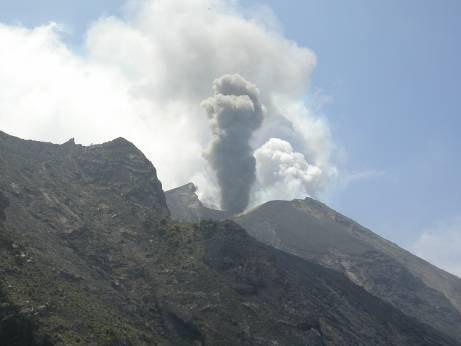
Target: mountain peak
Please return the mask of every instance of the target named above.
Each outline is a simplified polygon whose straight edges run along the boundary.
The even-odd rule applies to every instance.
[[[188,183],[179,187],[166,191],[165,194],[168,206],[170,210],[172,217],[176,220],[184,222],[199,222],[206,219],[217,220],[224,220],[230,218],[232,215],[224,211],[216,209],[209,208],[203,205],[197,194],[197,188],[195,184],[191,183]]]
[[[272,345],[355,345],[362,344],[385,345],[457,345],[451,338],[407,316],[389,304],[371,295],[339,273],[257,242],[233,221],[218,222],[206,220],[231,217],[222,211],[206,208],[200,203],[193,183],[167,192],[170,207],[176,202],[187,202],[181,213],[199,222],[194,224],[178,223],[169,218],[164,195],[153,166],[133,144],[122,138],[90,147],[48,144],[0,136],[0,309],[0,343],[25,345],[74,344],[97,345],[195,345]]]
[[[191,182],[170,190],[169,189],[170,194],[176,194],[186,196],[190,198],[195,200],[196,198],[198,201],[198,195],[196,194],[197,190],[197,188],[195,184]],[[200,204],[202,203],[199,200]]]
[[[303,258],[312,260],[322,265],[343,273],[352,281],[374,295],[391,303],[405,313],[421,320],[461,340],[461,280],[433,266],[369,230],[317,200],[310,198],[287,201],[270,201],[237,217],[235,221],[261,242]],[[414,297],[419,303],[415,304],[408,301],[408,297]]]
[[[34,188],[44,189],[48,186],[54,186],[61,191],[60,183],[67,181],[77,181],[81,184],[85,184],[96,190],[116,189],[119,195],[133,203],[161,211],[165,216],[169,214],[161,184],[157,177],[156,171],[153,165],[135,145],[123,138],[119,138],[102,144],[86,146],[76,145],[73,138],[61,145],[21,139],[2,132],[0,136],[0,144],[2,148],[0,155],[0,162],[5,161],[2,173],[5,179],[10,177],[13,182],[15,188],[8,187],[5,191],[12,190],[23,191],[28,185],[32,184]]]
[[[60,145],[63,146],[72,146],[76,145],[75,140],[75,138],[70,138],[70,139],[62,144]]]

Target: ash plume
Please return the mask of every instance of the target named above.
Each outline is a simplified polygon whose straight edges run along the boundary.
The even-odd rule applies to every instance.
[[[256,161],[253,155],[253,151],[249,143],[253,133],[261,126],[264,116],[264,111],[259,99],[259,90],[252,84],[239,75],[224,75],[213,82],[214,95],[201,103],[202,107],[206,110],[210,123],[213,139],[205,155],[210,164],[215,171],[221,191],[221,208],[232,213],[242,212],[248,206],[251,188],[256,178]]]
[[[0,46],[0,66],[9,66],[0,70],[0,130],[20,137],[60,144],[74,136],[79,144],[102,143],[121,136],[134,143],[154,164],[164,188],[170,189],[192,181],[197,185],[200,201],[217,208],[221,199],[220,188],[214,171],[203,155],[196,155],[207,150],[211,141],[209,121],[197,105],[209,96],[213,80],[231,71],[242,75],[261,89],[259,100],[265,104],[264,122],[250,141],[257,163],[256,181],[251,190],[250,206],[275,199],[290,199],[304,197],[307,193],[316,196],[336,180],[335,147],[327,119],[319,116],[317,97],[311,93],[309,104],[305,102],[311,73],[316,65],[316,57],[312,51],[285,37],[275,19],[269,12],[249,11],[236,0],[135,0],[118,16],[102,17],[87,27],[81,49],[69,44],[61,25],[47,23],[33,28],[14,24],[0,23],[0,42],[8,43]],[[277,138],[290,143],[293,152],[303,154],[307,163],[320,169],[320,176],[302,185],[298,175],[279,174],[280,169],[285,172],[285,162],[277,156],[280,150],[266,147],[257,151],[272,138]],[[276,173],[275,181],[269,176]]]

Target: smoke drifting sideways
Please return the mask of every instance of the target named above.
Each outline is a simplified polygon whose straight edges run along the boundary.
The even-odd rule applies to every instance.
[[[264,109],[259,99],[259,90],[252,84],[239,75],[224,75],[213,82],[214,95],[203,101],[201,105],[206,110],[210,123],[212,134],[212,141],[204,156],[215,171],[221,191],[221,208],[232,213],[238,213],[244,211],[248,205],[252,186],[256,178],[256,161],[253,155],[253,151],[249,143],[254,131],[261,127],[264,117]]]

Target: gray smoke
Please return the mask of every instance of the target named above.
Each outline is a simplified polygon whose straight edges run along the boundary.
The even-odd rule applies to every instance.
[[[260,127],[263,121],[264,111],[259,99],[259,90],[252,84],[239,75],[224,75],[213,82],[214,95],[201,103],[206,110],[210,123],[213,139],[205,155],[207,159],[215,171],[221,190],[221,208],[232,213],[238,213],[244,210],[248,206],[251,188],[256,178],[256,162],[249,142],[254,131]]]

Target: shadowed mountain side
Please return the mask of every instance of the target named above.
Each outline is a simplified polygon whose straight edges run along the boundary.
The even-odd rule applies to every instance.
[[[304,258],[314,260],[323,265],[344,273],[350,280],[363,287],[371,293],[391,303],[405,313],[421,320],[461,340],[461,314],[459,309],[461,286],[461,280],[437,268],[393,244],[334,211],[323,204],[310,198],[304,200],[284,201],[272,201],[265,204],[237,217],[236,221],[258,240],[275,247]]]
[[[461,316],[459,308],[461,287],[459,279],[437,268],[393,244],[315,200],[307,198],[305,200],[283,201],[271,201],[233,218],[252,236],[264,243],[300,257],[314,261],[324,266],[343,273],[352,281],[374,295],[392,304],[403,312],[429,324],[461,341]],[[182,189],[182,198],[171,198],[171,190],[166,192],[167,199],[173,219],[181,212],[181,221],[198,222],[205,211],[193,189]],[[207,217],[221,216],[222,211],[215,211]],[[195,200],[195,204],[182,202],[187,200]],[[170,199],[176,202],[170,204]]]
[[[84,147],[69,142],[61,146],[22,140],[0,133],[0,186],[3,216],[0,222],[0,335],[5,335],[17,345],[309,345],[457,345],[456,341],[431,327],[403,314],[390,305],[371,295],[339,273],[257,242],[233,222],[203,221],[196,225],[178,224],[171,221],[154,168],[132,144],[122,139],[96,146]]]

